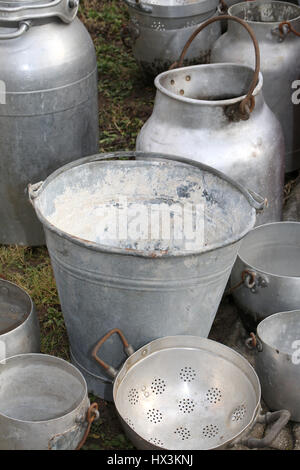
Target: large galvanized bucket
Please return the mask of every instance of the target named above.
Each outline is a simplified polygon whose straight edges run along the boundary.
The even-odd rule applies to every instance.
[[[91,353],[99,338],[113,328],[121,326],[133,347],[137,348],[163,335],[208,335],[238,251],[242,239],[255,225],[256,209],[261,209],[263,203],[223,174],[204,165],[161,154],[129,153],[121,152],[85,158],[65,166],[51,175],[44,183],[34,185],[29,188],[30,198],[45,229],[47,244],[51,258],[70,342],[72,359],[86,377],[90,391],[107,399],[112,399],[112,386],[108,377],[101,375]],[[125,357],[120,343],[113,337],[103,347],[103,359],[118,368]],[[128,216],[125,235],[120,234],[121,223],[119,218],[118,236],[112,237],[113,216],[124,210],[127,199]],[[189,211],[197,214],[193,221],[194,236],[187,236],[187,218],[184,227],[176,222]],[[139,203],[140,216],[133,212],[133,204]],[[144,207],[151,223],[145,227]],[[169,220],[172,234],[164,235]],[[106,222],[100,225],[104,218],[103,206],[108,214]],[[161,222],[155,222],[158,209]]]

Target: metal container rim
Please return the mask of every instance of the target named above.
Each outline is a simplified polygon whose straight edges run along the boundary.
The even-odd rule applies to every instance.
[[[272,273],[262,269],[259,269],[249,262],[243,257],[241,253],[242,247],[241,247],[238,253],[238,259],[240,259],[244,264],[248,266],[255,271],[266,275],[274,278],[281,279],[281,278],[286,279],[294,279],[292,280],[299,279],[300,281],[300,276],[294,276],[280,275]],[[298,225],[300,231],[300,222],[294,221],[282,221],[278,222],[272,222],[260,225],[253,228],[249,233],[249,234],[260,229],[261,230],[266,227],[270,226],[281,225],[287,225],[285,224],[294,225]],[[247,234],[244,241],[247,242]]]
[[[202,70],[205,68],[217,68],[215,69],[225,68],[246,69],[254,73],[254,69],[249,66],[248,66],[231,62],[227,63],[201,64],[192,66],[176,68],[163,72],[156,77],[154,83],[157,90],[171,98],[178,101],[197,106],[209,106],[207,107],[226,106],[232,105],[242,101],[246,98],[246,94],[242,95],[238,97],[229,99],[221,100],[203,100],[191,98],[186,97],[182,95],[178,95],[166,89],[160,82],[161,78],[180,70],[184,73],[195,70]],[[259,72],[259,77],[258,82],[253,92],[253,96],[257,96],[262,90],[263,84],[263,76],[261,72]]]
[[[300,319],[300,310],[290,310],[286,311],[278,312],[272,314],[265,318],[258,324],[257,329],[257,335],[260,341],[271,349],[275,351],[277,351],[282,355],[286,357],[290,357],[293,355],[290,353],[288,353],[275,346],[271,344],[263,338],[262,329],[267,323],[271,322],[275,319],[274,318],[286,316],[289,314],[298,314]]]
[[[256,209],[251,205],[250,198],[250,194],[245,190],[243,186],[233,180],[228,176],[217,170],[207,165],[177,156],[159,153],[137,151],[127,152],[122,151],[118,152],[99,154],[82,158],[63,166],[54,172],[43,182],[33,203],[37,216],[45,228],[55,234],[75,244],[97,252],[140,257],[150,259],[156,259],[193,256],[206,253],[232,245],[243,239],[246,234],[254,227],[256,219]],[[88,241],[72,235],[58,228],[49,222],[46,217],[42,214],[36,203],[40,195],[55,178],[61,174],[73,168],[81,166],[90,163],[99,163],[106,162],[113,159],[119,162],[126,159],[133,159],[133,156],[136,162],[145,160],[151,164],[158,163],[175,162],[189,166],[193,166],[198,169],[206,171],[224,180],[231,185],[237,190],[241,192],[248,201],[249,207],[249,221],[244,230],[229,239],[226,243],[222,242],[213,244],[200,250],[193,250],[189,251],[179,250],[174,253],[164,252],[148,252],[137,250],[127,250],[123,248],[112,247],[94,242]]]
[[[294,4],[293,3],[274,0],[266,0],[262,1],[252,0],[251,2],[247,1],[237,3],[229,7],[228,12],[229,16],[235,16],[234,11],[238,6],[245,5],[251,7],[255,5],[272,4],[278,5],[278,4],[286,6],[290,6],[295,8],[295,10],[298,9],[298,15],[292,18],[287,20],[291,23],[300,21],[300,5]],[[272,21],[268,22],[264,21],[258,21],[250,20],[242,18],[247,24],[252,25],[261,25],[274,27],[279,25],[282,21],[286,21],[285,17],[280,21]]]
[[[16,327],[4,333],[2,335],[0,331],[0,341],[8,337],[23,327],[26,323],[30,321],[34,313],[35,309],[35,305],[32,298],[31,297],[27,291],[15,283],[7,280],[1,279],[0,280],[0,287],[3,282],[6,283],[10,284],[18,288],[19,289],[26,295],[30,302],[30,311],[28,315],[22,323]]]
[[[38,425],[48,423],[54,423],[66,419],[66,418],[75,414],[79,411],[82,406],[83,402],[88,398],[88,393],[87,384],[85,379],[83,375],[74,365],[67,361],[61,358],[54,356],[46,354],[38,353],[28,353],[22,354],[15,355],[0,361],[0,367],[4,365],[11,360],[15,360],[19,358],[30,357],[39,358],[58,363],[59,362],[63,364],[70,369],[74,373],[73,376],[78,378],[83,388],[81,396],[77,399],[81,401],[70,411],[56,418],[47,419],[38,421],[34,421],[17,419],[11,416],[5,414],[0,411],[0,415],[6,419],[18,423],[24,423],[32,425]]]

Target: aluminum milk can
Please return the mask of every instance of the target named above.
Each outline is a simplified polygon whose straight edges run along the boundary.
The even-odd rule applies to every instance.
[[[44,237],[41,225],[36,217],[25,193],[25,188],[30,181],[43,179],[50,173],[63,164],[85,155],[96,153],[98,145],[97,65],[93,43],[83,24],[76,18],[79,2],[75,0],[58,0],[41,2],[36,0],[10,1],[0,1],[0,200],[0,244],[38,245],[44,243]]]
[[[168,69],[173,62],[177,59],[184,45],[190,36],[201,23],[211,17],[217,15],[218,0],[147,0],[143,2],[132,0],[124,0],[129,7],[130,21],[122,32],[123,41],[128,48],[132,49],[135,59],[145,72],[154,76]],[[221,34],[221,27],[219,23],[215,23],[198,36],[186,57],[185,66],[194,63],[208,63],[212,46]]]
[[[300,35],[300,6],[289,3],[265,0],[240,3],[229,8],[228,14],[243,19],[252,28],[259,43],[261,55],[261,70],[264,80],[263,92],[266,102],[282,124],[286,148],[286,171],[290,172],[300,168],[300,136],[299,132],[300,122],[299,85],[300,73]],[[251,41],[242,27],[233,21],[228,23],[228,32],[221,36],[214,46],[211,57],[211,62],[233,62],[248,65],[254,65],[254,56]]]
[[[256,43],[256,73],[248,66],[236,64],[208,64],[174,69],[161,74],[155,80],[157,91],[153,113],[138,135],[136,149],[142,151],[175,154],[206,164],[223,172],[250,189],[265,197],[268,201],[268,207],[257,218],[257,225],[271,221],[281,220],[284,171],[284,144],[281,126],[274,115],[266,104],[262,93],[263,77],[258,73],[259,51]],[[243,22],[228,16],[219,16],[221,20],[229,18],[234,21]],[[249,98],[250,104],[243,105]]]

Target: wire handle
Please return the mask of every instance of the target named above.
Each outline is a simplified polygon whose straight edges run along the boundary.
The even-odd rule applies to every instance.
[[[248,92],[245,98],[241,102],[239,106],[241,115],[240,118],[244,120],[248,119],[255,106],[255,99],[253,93],[258,81],[260,69],[260,52],[258,42],[252,29],[245,21],[237,17],[232,16],[228,15],[222,15],[220,16],[211,18],[203,23],[195,30],[186,43],[181,53],[179,60],[172,65],[169,70],[176,68],[181,68],[183,65],[184,59],[189,48],[191,44],[197,35],[204,29],[211,24],[217,21],[223,21],[225,20],[234,21],[242,25],[248,32],[253,42],[254,47],[255,51],[255,69],[251,84]]]

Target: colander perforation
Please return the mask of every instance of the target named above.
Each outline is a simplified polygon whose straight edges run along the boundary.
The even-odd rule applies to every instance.
[[[166,389],[166,384],[164,380],[160,378],[154,378],[152,382],[151,387],[152,392],[156,394],[157,395],[162,394]]]
[[[188,398],[183,398],[183,399],[179,401],[178,406],[179,406],[179,410],[184,413],[188,413],[188,414],[194,411],[195,406],[195,402],[192,399]]]
[[[129,390],[128,395],[128,399],[130,404],[132,405],[136,405],[139,401],[139,393],[137,389],[135,388],[133,388]]]
[[[181,368],[180,373],[180,379],[184,381],[185,382],[190,382],[194,380],[195,380],[196,374],[196,372],[192,367],[188,366],[183,367],[185,368]]]
[[[219,429],[217,425],[212,424],[208,424],[203,428],[202,433],[205,438],[213,438],[217,436],[219,432]]]
[[[206,394],[206,399],[209,403],[214,404],[216,404],[221,401],[222,395],[222,394],[221,390],[215,387],[213,387],[209,389]]]
[[[125,417],[125,421],[128,425],[129,426],[134,430],[135,430],[135,427],[132,420],[131,419],[127,417],[126,419]]]
[[[154,444],[155,445],[159,445],[157,446],[163,447],[164,445],[163,441],[162,441],[159,439],[155,437],[153,438],[151,438],[150,437],[149,442]]]
[[[155,409],[151,409],[147,411],[147,417],[149,421],[155,424],[159,423],[162,421],[163,417],[162,413],[159,410]]]
[[[176,428],[176,431],[175,429],[174,434],[177,434],[183,441],[188,439],[191,438],[191,434],[189,430],[185,427],[181,427],[183,426]]]
[[[234,410],[232,417],[232,421],[239,421],[243,420],[246,414],[246,406],[243,404],[239,406]]]

